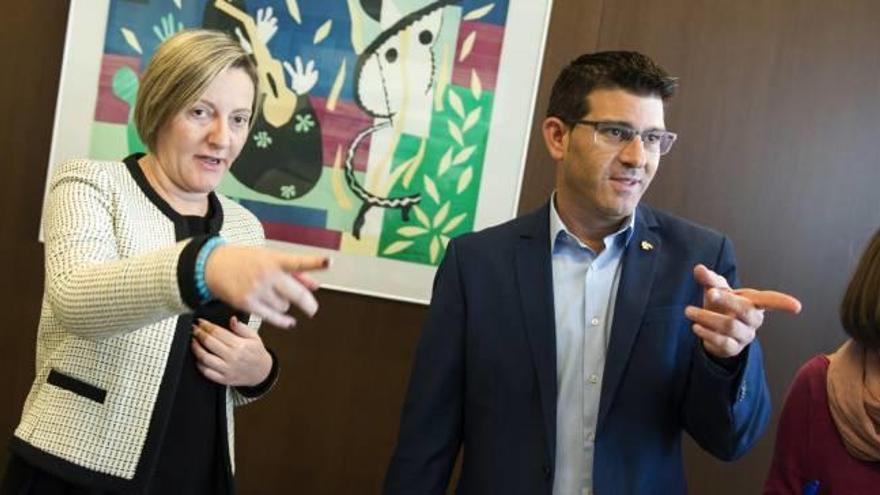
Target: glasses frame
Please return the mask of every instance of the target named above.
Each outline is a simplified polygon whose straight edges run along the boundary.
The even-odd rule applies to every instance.
[[[635,129],[628,125],[617,122],[601,121],[595,121],[584,119],[579,119],[570,122],[569,125],[573,128],[578,124],[590,126],[594,129],[593,137],[596,144],[602,144],[599,140],[598,134],[605,126],[626,129],[631,133],[631,137],[623,140],[621,150],[638,136],[642,142],[643,149],[649,153],[655,153],[647,148],[643,137],[645,133],[657,133],[670,137],[669,143],[665,150],[662,149],[662,137],[659,144],[656,153],[661,156],[668,154],[677,139],[677,134],[673,132],[662,129],[653,129],[640,131]]]

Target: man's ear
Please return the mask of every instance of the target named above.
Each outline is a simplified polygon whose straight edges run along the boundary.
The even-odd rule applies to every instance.
[[[561,161],[564,157],[568,147],[569,132],[569,128],[560,118],[551,116],[544,119],[542,126],[542,132],[548,152],[554,161]]]

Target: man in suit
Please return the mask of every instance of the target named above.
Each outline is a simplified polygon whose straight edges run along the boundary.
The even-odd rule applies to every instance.
[[[702,448],[721,459],[733,460],[745,453],[764,431],[771,409],[756,331],[763,322],[763,307],[797,310],[797,302],[777,293],[729,289],[738,285],[731,242],[721,234],[638,203],[677,136],[665,129],[664,102],[674,94],[678,82],[648,58],[635,52],[604,52],[581,56],[562,71],[553,88],[543,131],[546,147],[556,163],[556,190],[545,207],[504,224],[451,241],[435,280],[433,298],[414,363],[402,417],[398,444],[385,480],[385,494],[444,494],[459,449],[464,448],[459,493],[522,495],[686,493],[681,450],[681,431],[690,434]]]

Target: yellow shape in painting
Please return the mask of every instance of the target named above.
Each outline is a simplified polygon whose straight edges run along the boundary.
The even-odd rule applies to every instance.
[[[337,146],[335,157],[332,168],[331,179],[332,189],[335,200],[340,208],[347,211],[352,209],[353,205],[343,185],[342,155],[341,146]]]
[[[449,44],[444,42],[442,49],[440,67],[437,79],[437,86],[434,95],[434,110],[438,112],[443,112],[443,96],[446,92],[446,88],[449,82]]]
[[[425,155],[426,145],[426,138],[422,138],[419,149],[413,163],[409,168],[404,178],[403,183],[404,188],[409,189],[412,180],[416,171],[420,166],[422,162]]]
[[[297,24],[301,24],[301,18],[300,11],[298,5],[297,0],[286,0],[288,11],[293,19]]]
[[[314,36],[313,40],[313,44],[317,45],[322,41],[330,34],[332,27],[332,20],[328,20],[320,26],[317,30]]]
[[[369,256],[375,256],[378,251],[379,238],[376,236],[361,235],[361,240],[354,238],[354,236],[347,232],[343,232],[340,247],[340,252],[351,254]]]
[[[391,255],[396,254],[405,250],[414,244],[414,241],[409,241],[399,240],[392,243],[386,247],[383,253],[385,255]]]
[[[462,19],[466,21],[471,21],[479,19],[483,17],[489,13],[494,7],[494,2],[487,5],[469,12]]]
[[[459,57],[459,62],[464,61],[470,54],[474,46],[476,35],[476,31],[472,31],[465,39],[462,45],[461,51]]]
[[[471,182],[473,177],[473,170],[470,166],[463,171],[459,177],[458,183],[456,189],[457,194],[461,194],[468,186]]]
[[[143,54],[143,52],[136,35],[129,29],[122,27],[121,32],[128,45],[133,49],[139,54]]]
[[[352,46],[356,54],[360,55],[364,51],[366,44],[364,33],[363,20],[366,15],[357,0],[348,0],[347,3],[349,10],[351,22],[351,40]]]
[[[461,119],[465,119],[465,113],[463,105],[461,98],[457,95],[455,91],[449,91],[449,101],[450,105],[453,110]]]
[[[473,96],[475,100],[479,101],[481,99],[482,91],[482,86],[481,81],[476,71],[472,69],[471,80],[471,91]]]
[[[435,203],[439,204],[440,200],[439,193],[433,180],[428,175],[424,175],[423,178],[426,193],[433,199]]]
[[[346,74],[346,59],[343,59],[342,63],[333,84],[326,103],[326,107],[330,112],[335,111],[336,105],[344,83]]]

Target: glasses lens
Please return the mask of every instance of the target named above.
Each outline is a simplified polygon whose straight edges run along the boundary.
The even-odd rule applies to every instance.
[[[644,150],[649,153],[658,153],[661,155],[668,153],[676,139],[677,135],[669,131],[657,130],[648,131],[641,133],[628,126],[612,123],[581,121],[579,123],[587,124],[594,126],[594,137],[596,142],[610,147],[617,148],[623,147],[633,140],[637,134],[641,137],[642,145]]]
[[[599,123],[595,127],[595,131],[597,140],[609,145],[618,146],[626,143],[632,140],[635,135],[635,131],[628,127],[615,124]]]
[[[653,153],[657,153],[660,151],[663,139],[663,131],[649,131],[642,134],[642,140],[644,148],[647,152]]]
[[[676,133],[668,132],[663,132],[659,144],[659,151],[661,155],[667,154],[670,150],[677,137]]]

